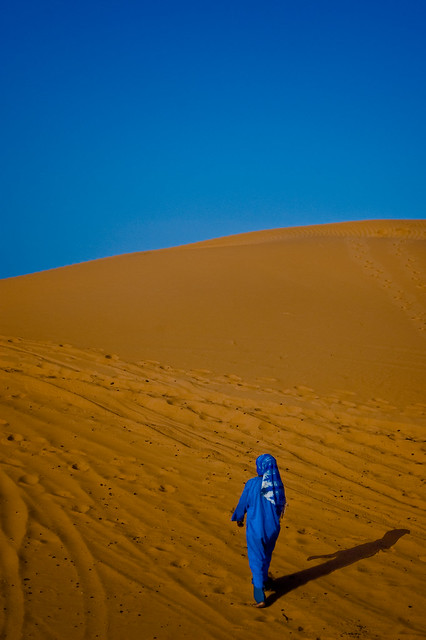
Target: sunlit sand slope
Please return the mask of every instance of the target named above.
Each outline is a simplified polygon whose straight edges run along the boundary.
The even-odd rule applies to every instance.
[[[7,640],[179,640],[187,638],[251,640],[314,639],[417,640],[426,637],[424,620],[425,458],[425,222],[392,221],[323,226],[247,234],[174,249],[122,256],[0,282],[0,638]],[[254,474],[255,458],[264,451],[275,455],[283,475],[289,503],[271,568],[275,580],[264,610],[253,609],[244,533],[229,521],[245,481]]]
[[[306,387],[278,392],[261,379],[249,384],[237,376],[215,376],[206,370],[189,373],[153,362],[126,363],[113,354],[5,337],[0,343],[1,447],[0,628],[5,639],[183,638],[256,639],[267,629],[267,638],[424,638],[423,615],[425,510],[423,473],[425,405],[413,405],[400,412],[387,402],[359,404],[350,392],[319,396]],[[289,504],[271,569],[277,581],[264,611],[253,610],[243,531],[229,520],[244,482],[253,474],[255,456],[268,450],[279,460],[287,490]]]
[[[249,377],[264,376],[275,378],[277,388],[306,384],[325,394],[337,389],[353,390],[366,399],[374,397],[402,404],[424,399],[425,380],[425,321],[426,221],[373,221],[260,232],[172,249],[121,256],[28,276],[0,281],[0,334],[70,343],[79,347],[95,347],[111,350],[127,360],[150,358],[181,368],[207,367],[212,371]]]

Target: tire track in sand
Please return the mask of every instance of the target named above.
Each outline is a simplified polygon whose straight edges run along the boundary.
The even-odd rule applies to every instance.
[[[56,504],[46,492],[42,495],[38,494],[36,499],[29,495],[26,496],[31,512],[32,518],[41,525],[58,536],[64,546],[68,551],[76,568],[79,582],[84,602],[83,611],[84,639],[89,640],[107,637],[108,620],[105,590],[97,570],[95,559],[78,530],[62,508]]]
[[[6,614],[3,621],[3,628],[0,635],[5,640],[20,640],[22,631],[24,616],[24,595],[20,571],[20,565],[19,554],[26,531],[28,519],[28,511],[17,487],[7,474],[0,469],[0,502],[1,506],[0,557],[1,576],[5,589],[5,599],[3,609]]]

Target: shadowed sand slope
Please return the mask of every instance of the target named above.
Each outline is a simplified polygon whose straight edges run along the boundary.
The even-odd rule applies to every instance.
[[[396,402],[421,400],[425,381],[425,221],[381,221],[330,225],[247,234],[174,249],[121,256],[27,276],[0,281],[1,316],[0,334],[70,343],[78,347],[95,347],[113,351],[129,361],[149,357],[180,368],[206,367],[218,373],[231,373],[248,377],[266,376],[277,379],[279,387],[305,384],[325,393],[339,388]]]
[[[0,572],[0,638],[7,640],[143,640],[296,638],[300,639],[419,640],[424,637],[425,497],[424,476],[426,415],[423,317],[425,224],[420,222],[376,222],[247,234],[175,249],[124,256],[0,282]],[[245,481],[253,475],[256,456],[267,451],[277,456],[289,502],[271,567],[275,579],[264,610],[253,609],[244,533],[229,520]]]

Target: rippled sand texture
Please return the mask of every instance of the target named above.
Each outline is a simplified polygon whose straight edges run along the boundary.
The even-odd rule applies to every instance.
[[[116,258],[0,282],[0,442],[0,637],[7,639],[205,639],[312,638],[419,639],[424,637],[425,504],[424,465],[426,409],[422,296],[424,292],[424,223],[365,223],[354,225],[254,234],[172,250]],[[265,610],[254,610],[243,532],[229,520],[245,481],[253,474],[255,457],[266,450],[277,456],[290,501],[271,567],[275,582]],[[225,295],[219,295],[219,274]]]

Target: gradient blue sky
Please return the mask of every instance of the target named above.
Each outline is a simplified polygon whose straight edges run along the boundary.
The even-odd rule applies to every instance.
[[[368,218],[426,218],[426,2],[422,0],[256,0],[196,0],[2,0],[0,19],[1,220],[0,278],[122,253],[165,247],[252,230]]]

